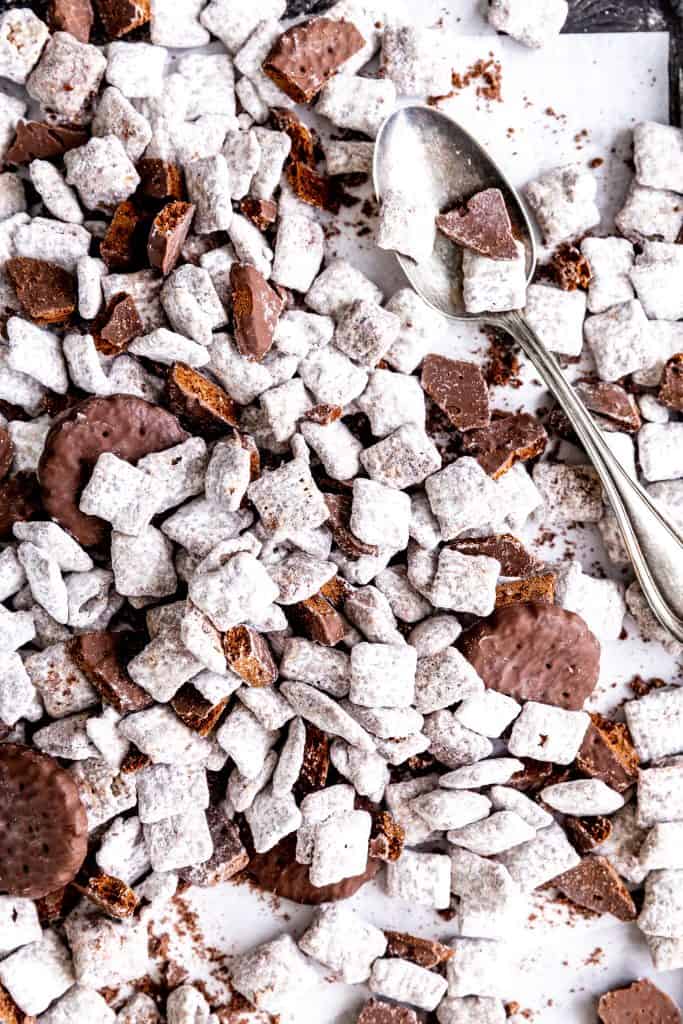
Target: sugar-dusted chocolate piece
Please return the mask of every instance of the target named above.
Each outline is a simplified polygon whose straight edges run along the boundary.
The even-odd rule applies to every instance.
[[[363,1007],[357,1020],[357,1024],[419,1024],[415,1010],[379,999],[372,997]]]
[[[430,354],[425,357],[422,369],[421,384],[424,390],[458,430],[466,430],[485,427],[490,423],[489,394],[485,379],[479,367],[472,363],[459,360],[454,360],[438,354]]]
[[[566,816],[563,823],[572,844],[581,853],[587,853],[593,850],[607,840],[612,832],[612,823],[609,817],[600,816],[581,818]]]
[[[276,222],[278,211],[278,207],[276,201],[269,199],[262,199],[250,196],[246,196],[240,201],[239,206],[240,212],[258,228],[263,233]]]
[[[550,604],[554,603],[556,577],[554,573],[546,573],[517,580],[507,581],[496,585],[496,608],[501,608],[509,605],[527,602],[537,602]]]
[[[96,348],[105,355],[116,355],[125,351],[130,343],[144,332],[144,325],[137,310],[133,297],[125,293],[118,293],[111,298],[106,307],[93,326],[93,336]]]
[[[296,862],[296,836],[288,836],[266,853],[253,855],[247,868],[248,876],[262,889],[297,903],[308,905],[317,905],[350,898],[364,885],[375,877],[381,868],[380,860],[368,859],[366,870],[361,874],[336,883],[319,887],[313,886],[309,879],[309,865]]]
[[[249,685],[255,687],[271,686],[278,678],[278,671],[267,642],[264,637],[249,626],[239,625],[227,630],[223,635],[223,647],[229,667]]]
[[[37,322],[46,324],[63,322],[69,318],[76,308],[76,296],[74,278],[62,266],[42,260],[25,257],[15,257],[5,262],[5,270],[14,288],[22,308],[29,318]]]
[[[592,276],[590,264],[579,248],[570,242],[564,242],[557,247],[552,256],[549,269],[556,284],[564,291],[588,290]]]
[[[270,286],[264,277],[254,266],[234,263],[230,271],[230,279],[235,327],[235,340],[240,353],[250,359],[260,362],[271,348],[278,319],[283,306],[283,300]]]
[[[82,633],[68,642],[69,653],[80,670],[105,702],[121,714],[142,710],[151,706],[155,702],[127,673],[126,664],[141,650],[145,643],[144,635],[129,631]]]
[[[195,210],[194,205],[177,200],[167,204],[157,215],[152,222],[147,243],[147,254],[150,265],[167,276],[176,265],[191,225]]]
[[[336,575],[322,586],[319,592],[335,609],[340,610],[343,608],[345,602],[353,591],[351,586],[342,576]]]
[[[666,364],[663,371],[658,399],[665,405],[679,412],[683,411],[683,353],[677,353]]]
[[[136,252],[139,248],[141,240],[140,235],[144,220],[142,213],[133,202],[126,200],[118,205],[108,226],[104,237],[100,243],[100,256],[110,270],[123,270],[130,269],[135,262]]]
[[[402,958],[427,969],[432,970],[451,959],[455,954],[455,950],[435,940],[424,939],[407,933],[385,930],[384,934],[388,941],[385,956]]]
[[[29,472],[23,471],[0,481],[0,539],[4,540],[13,538],[12,530],[15,523],[31,520],[41,512],[42,506],[41,490],[36,475]]]
[[[215,805],[208,808],[206,818],[213,845],[213,852],[210,858],[203,863],[183,868],[179,872],[181,879],[187,883],[205,887],[220,884],[227,881],[246,868],[249,862],[249,856],[243,844],[237,825],[228,819],[220,805]]]
[[[506,785],[521,792],[535,794],[547,785],[552,775],[553,767],[550,763],[542,762],[529,758],[522,758],[523,768],[513,775]]]
[[[593,691],[598,680],[600,660],[600,644],[581,617],[555,605],[524,603],[497,609],[492,616],[464,633],[461,639],[462,650],[488,687],[520,700],[530,700],[557,706],[569,710],[579,710]]]
[[[61,31],[69,33],[82,43],[89,42],[94,17],[91,0],[50,0],[48,11],[48,22],[52,32]]]
[[[540,455],[545,448],[548,438],[545,428],[535,417],[527,413],[516,413],[495,418],[487,427],[468,431],[463,438],[463,452],[474,456],[482,467],[493,479],[497,479],[505,473],[518,461],[526,461]]]
[[[107,35],[110,39],[120,38],[150,21],[150,0],[94,0],[97,12]]]
[[[648,978],[633,982],[629,987],[612,990],[602,995],[599,1001],[597,1011],[599,1019],[603,1024],[681,1024],[681,1012],[668,995],[655,986]]]
[[[380,549],[375,545],[368,544],[358,539],[352,532],[350,528],[350,522],[352,506],[352,499],[351,495],[325,493],[324,497],[330,516],[327,523],[331,529],[335,542],[342,552],[351,558],[357,559],[364,555],[376,555]]]
[[[326,646],[334,646],[342,640],[347,631],[344,621],[329,601],[319,593],[287,607],[288,619],[295,629],[309,639]]]
[[[609,428],[631,433],[637,432],[641,425],[641,416],[635,399],[621,385],[614,383],[580,381],[575,385],[575,389],[584,402],[588,409],[608,421]]]
[[[316,144],[311,131],[307,126],[303,124],[293,111],[287,108],[276,107],[271,109],[271,120],[274,128],[287,134],[290,138],[291,143],[290,160],[312,166],[316,165]]]
[[[87,880],[86,884],[77,886],[78,891],[108,916],[116,919],[124,920],[133,916],[138,904],[138,898],[130,887],[120,879],[103,874],[91,877]]]
[[[528,551],[518,539],[509,533],[478,538],[463,538],[450,542],[449,546],[466,555],[482,555],[494,558],[500,562],[502,576],[522,577],[538,573],[542,570],[544,562]]]
[[[342,67],[344,63],[365,45],[365,39],[350,21],[316,18],[290,28],[274,44],[263,64],[263,70],[290,98],[300,103],[310,103],[320,91],[326,82]]]
[[[625,921],[633,920],[637,913],[632,897],[617,872],[606,857],[599,856],[583,857],[580,864],[555,878],[552,885],[577,905],[599,913],[611,913],[620,920]]]
[[[150,756],[143,753],[132,744],[129,750],[126,754],[121,764],[120,773],[123,775],[134,774],[149,766],[152,762]]]
[[[343,413],[342,407],[338,405],[323,404],[319,404],[312,407],[303,413],[302,419],[307,420],[322,425],[327,425],[340,419]]]
[[[591,715],[591,722],[576,759],[576,765],[580,772],[593,778],[600,779],[613,789],[623,792],[636,782],[638,775],[639,759],[630,737],[627,725],[610,719],[594,711]]]
[[[87,853],[87,817],[73,778],[52,757],[21,745],[7,743],[0,746],[0,890],[14,896],[41,897],[73,880]]]
[[[136,169],[140,177],[140,190],[143,195],[156,199],[172,199],[181,200],[184,196],[184,190],[182,169],[176,164],[156,158],[144,158],[137,163]]]
[[[202,695],[189,681],[179,689],[171,701],[171,705],[176,714],[185,725],[202,736],[206,736],[213,731],[229,701],[228,697],[214,705]]]
[[[174,363],[167,376],[166,391],[169,408],[192,432],[208,438],[230,433],[237,424],[238,409],[232,398],[219,386],[193,368],[183,363]]]
[[[399,859],[403,850],[405,839],[405,830],[388,811],[378,810],[374,805],[366,808],[371,814],[372,820],[371,833],[369,847],[369,853],[371,858],[377,859],[388,863]]]
[[[329,749],[330,745],[329,736],[312,723],[304,721],[306,736],[303,759],[299,777],[295,785],[295,792],[299,800],[308,794],[324,788],[328,778],[330,763]]]
[[[4,428],[0,428],[0,481],[4,480],[11,468],[13,462],[15,449],[9,432]]]
[[[105,397],[94,396],[72,406],[54,422],[47,436],[38,471],[43,503],[48,514],[85,546],[96,545],[108,535],[108,526],[102,519],[82,513],[78,506],[81,492],[102,452],[113,452],[120,458],[135,464],[144,455],[165,450],[186,440],[188,436],[172,413],[143,399],[129,395],[114,395]]]
[[[295,195],[301,200],[309,205],[335,213],[339,212],[341,205],[341,191],[339,185],[331,178],[318,172],[315,168],[301,162],[291,161],[286,169],[286,177]]]
[[[492,259],[503,260],[516,260],[517,252],[511,222],[503,194],[499,189],[491,188],[476,194],[467,202],[466,209],[457,208],[436,217],[436,224],[440,231],[453,242]]]

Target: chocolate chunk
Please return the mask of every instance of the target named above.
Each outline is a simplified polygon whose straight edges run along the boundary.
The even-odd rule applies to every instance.
[[[128,675],[126,667],[131,658],[144,646],[144,637],[129,631],[114,632],[100,631],[82,634],[69,641],[69,652],[75,663],[104,701],[121,714],[142,710],[153,705],[153,699],[137,684]]]
[[[497,585],[495,607],[502,608],[514,604],[533,602],[552,604],[554,603],[556,577],[554,573],[546,573],[541,575],[531,576],[521,580],[507,581]]]
[[[512,776],[507,785],[521,792],[533,794],[538,792],[547,785],[553,770],[552,764],[531,759],[521,758],[524,767]]]
[[[393,862],[399,859],[403,851],[405,836],[405,830],[388,812],[374,809],[371,811],[372,821],[371,834],[369,846],[369,853],[371,858],[386,862]]]
[[[127,200],[118,205],[104,236],[100,243],[100,256],[110,270],[127,270],[132,268],[138,260],[142,240],[141,236],[146,220],[135,204]]]
[[[118,355],[126,350],[131,341],[142,334],[144,330],[144,325],[139,315],[133,297],[125,293],[118,293],[112,297],[104,310],[92,325],[92,333],[96,349],[106,355]]]
[[[235,340],[240,353],[250,359],[260,362],[271,348],[278,319],[283,306],[283,301],[256,268],[249,265],[233,264],[230,271],[230,279],[234,320]]]
[[[562,290],[569,291],[581,290],[587,291],[593,276],[589,262],[578,247],[569,242],[564,242],[556,249],[552,256],[549,271],[554,281]]]
[[[437,228],[448,238],[457,244],[492,259],[501,260],[512,260],[517,258],[517,249],[510,219],[503,194],[499,189],[491,188],[474,195],[467,203],[466,209],[457,208],[436,217]]]
[[[520,700],[533,700],[573,710],[581,709],[585,701],[592,693],[598,680],[600,660],[600,644],[581,617],[555,605],[525,603],[499,609],[489,618],[462,635],[462,649],[487,686]]]
[[[326,82],[342,67],[345,62],[365,45],[365,39],[351,22],[317,18],[292,27],[276,41],[263,64],[263,70],[290,98],[300,103],[310,103],[320,91]]]
[[[487,385],[481,370],[473,363],[452,359],[436,354],[428,354],[423,363],[421,381],[422,388],[447,417],[451,424],[460,430],[486,427],[490,422],[489,397]]]
[[[345,602],[352,592],[354,588],[342,577],[335,575],[322,586],[319,592],[335,609],[340,610],[343,608]]]
[[[588,853],[606,841],[612,833],[612,822],[608,817],[600,816],[582,818],[566,816],[563,823],[572,844],[581,853]]]
[[[13,286],[22,309],[31,320],[46,324],[63,322],[69,318],[76,308],[76,296],[73,276],[60,266],[46,261],[25,257],[15,257],[5,262],[5,270]]]
[[[552,884],[574,903],[580,906],[599,913],[609,913],[623,921],[629,921],[635,919],[637,912],[631,895],[616,871],[606,857],[598,856],[584,857],[579,865],[555,878]]]
[[[453,548],[466,555],[483,555],[497,559],[501,564],[501,576],[522,577],[539,572],[543,567],[543,561],[527,551],[521,542],[511,534],[502,534],[476,538],[464,538],[453,541],[448,546]]]
[[[5,162],[12,164],[24,164],[36,159],[49,159],[58,157],[70,149],[84,145],[88,139],[87,131],[79,128],[63,126],[56,126],[37,121],[18,121],[14,139],[5,156]],[[70,28],[63,31],[70,31],[72,35],[77,35]]]
[[[599,415],[603,420],[602,424],[606,429],[624,431],[630,433],[638,432],[641,425],[641,419],[636,400],[620,385],[615,383],[579,381],[574,388],[589,410]]]
[[[278,671],[267,642],[263,635],[246,625],[239,625],[227,630],[223,635],[223,647],[229,667],[250,686],[259,688],[272,685],[278,677]]]
[[[244,869],[249,864],[249,856],[242,842],[238,827],[227,818],[220,805],[208,807],[206,814],[207,822],[213,843],[213,852],[210,858],[203,863],[183,868],[179,872],[180,878],[187,883],[205,887],[224,883]]]
[[[193,219],[195,209],[194,205],[180,201],[174,201],[167,204],[157,215],[152,222],[147,243],[147,254],[150,266],[159,269],[163,275],[169,274],[175,266],[179,258]]]
[[[418,1018],[415,1011],[407,1007],[389,1003],[372,997],[364,1006],[357,1020],[357,1024],[419,1024]]]
[[[232,428],[237,425],[237,406],[231,397],[218,385],[212,382],[196,370],[183,363],[174,363],[169,372],[166,385],[166,397],[170,410],[194,433],[209,438],[220,436],[232,432]]]
[[[348,630],[342,618],[332,605],[319,593],[300,602],[288,606],[286,610],[289,621],[296,630],[309,639],[326,646],[334,646],[342,640]]]
[[[138,904],[138,898],[130,887],[120,879],[103,874],[89,878],[86,884],[76,886],[77,890],[108,916],[122,921],[133,916]]]
[[[357,559],[364,555],[376,555],[379,549],[376,545],[372,545],[361,541],[351,532],[350,523],[352,500],[351,495],[333,494],[324,493],[324,498],[330,517],[327,522],[332,532],[335,542],[342,552],[350,558]]]
[[[338,182],[326,175],[321,174],[309,165],[291,160],[286,171],[286,177],[295,195],[302,201],[309,205],[334,213],[338,213],[341,207],[341,191]]]
[[[134,463],[144,455],[165,450],[186,440],[188,436],[171,413],[140,398],[128,395],[114,395],[105,397],[91,397],[73,406],[54,422],[47,436],[38,471],[43,502],[47,513],[84,545],[91,546],[98,544],[108,535],[108,524],[97,517],[85,515],[78,507],[81,492],[101,452],[114,452],[119,458]]]
[[[150,0],[95,0],[96,9],[107,36],[111,39],[119,38],[150,21]]]
[[[203,736],[210,734],[217,724],[230,699],[226,698],[214,705],[204,697],[189,681],[179,689],[171,701],[171,706],[180,720],[189,728]]]
[[[120,774],[124,775],[137,773],[147,767],[152,763],[150,756],[143,753],[133,745],[131,743],[131,747],[123,759],[120,770]]]
[[[638,775],[639,759],[630,737],[627,725],[607,718],[599,713],[591,713],[591,723],[576,759],[576,767],[585,775],[602,780],[609,786],[619,792],[623,792],[636,782]]]
[[[0,481],[4,480],[11,468],[14,457],[14,445],[8,431],[4,428],[0,428]]]
[[[499,417],[491,422],[489,426],[470,431],[464,436],[462,449],[465,454],[473,455],[485,471],[494,479],[498,479],[512,467],[516,462],[529,460],[541,454],[545,448],[548,438],[545,428],[534,416],[526,413],[519,413]]]
[[[388,941],[387,949],[384,955],[388,957],[401,958],[431,970],[446,962],[454,956],[454,950],[435,940],[424,939],[407,933],[385,930],[384,934]]]
[[[284,132],[289,136],[291,141],[290,160],[312,166],[316,165],[316,144],[311,130],[301,122],[294,112],[286,108],[276,107],[270,111],[272,124],[275,129]]]
[[[240,212],[258,228],[261,232],[265,232],[268,228],[274,224],[277,218],[278,211],[278,207],[276,202],[272,200],[261,199],[250,196],[246,196],[240,201],[239,206]]]
[[[681,1024],[681,1012],[668,995],[661,991],[648,979],[634,981],[629,987],[612,990],[604,994],[600,999],[597,1011],[601,1024]]]
[[[342,880],[341,882],[320,887],[313,886],[309,879],[309,866],[296,862],[296,836],[288,836],[266,853],[253,855],[247,868],[247,874],[259,887],[278,896],[300,904],[315,905],[347,899],[354,895],[360,888],[375,877],[381,868],[381,861],[369,859],[364,873]]]
[[[663,404],[679,412],[683,411],[683,353],[677,353],[666,363],[663,373],[660,386],[659,399]]]
[[[13,537],[13,525],[17,522],[27,521],[39,515],[42,511],[42,503],[41,492],[36,475],[28,472],[22,471],[0,482],[0,539],[7,540]]]
[[[306,737],[302,765],[298,779],[295,785],[295,792],[299,799],[308,794],[325,788],[328,776],[330,763],[329,750],[330,743],[328,735],[310,722],[304,722]]]
[[[0,890],[14,896],[41,897],[73,880],[85,858],[88,838],[86,813],[73,778],[54,758],[17,744],[7,743],[0,747]]]
[[[80,898],[71,885],[61,887],[36,900],[36,908],[41,924],[49,924],[63,919],[78,902]]]
[[[61,31],[69,33],[82,43],[88,43],[94,18],[92,7],[90,0],[50,0],[48,11],[48,20],[51,31]]]
[[[302,415],[302,419],[322,425],[326,425],[336,421],[341,418],[343,411],[342,407],[337,405],[323,404],[319,404],[309,409]]]
[[[172,199],[181,200],[184,196],[183,175],[180,167],[172,163],[156,158],[147,158],[139,161],[136,168],[140,177],[140,190],[143,195],[156,199]]]

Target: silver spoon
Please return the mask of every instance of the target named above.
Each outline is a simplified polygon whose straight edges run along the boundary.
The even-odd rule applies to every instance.
[[[462,298],[459,248],[439,235],[430,260],[419,263],[397,254],[399,262],[413,288],[428,304],[453,321],[475,321],[505,330],[519,343],[568,418],[598,474],[613,509],[640,586],[657,620],[683,643],[683,535],[655,506],[644,489],[630,477],[610,450],[588,410],[567,381],[555,357],[544,346],[519,311],[475,315],[466,313]],[[524,243],[527,255],[527,275],[530,283],[536,266],[536,248],[533,230],[521,199],[492,159],[469,133],[440,111],[419,104],[398,109],[385,121],[377,137],[373,170],[375,191],[379,199],[388,189],[405,187],[407,182],[432,198],[435,206],[442,213],[486,188],[498,188],[503,192],[516,237]]]

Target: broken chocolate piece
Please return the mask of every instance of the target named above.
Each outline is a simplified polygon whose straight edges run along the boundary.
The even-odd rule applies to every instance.
[[[302,419],[307,420],[322,425],[327,425],[340,419],[343,413],[342,407],[337,405],[323,404],[319,404],[311,408],[302,414]]]
[[[640,413],[635,399],[621,385],[614,383],[580,381],[575,385],[575,389],[587,408],[601,417],[601,423],[606,429],[635,433],[640,429],[641,423]]]
[[[543,568],[543,561],[527,551],[521,541],[509,533],[478,538],[462,538],[451,542],[448,546],[466,555],[482,555],[494,558],[501,563],[501,576],[522,577],[537,573]]]
[[[489,188],[475,195],[467,202],[466,209],[458,208],[436,217],[436,224],[440,231],[453,242],[489,258],[500,260],[512,260],[517,258],[517,249],[510,219],[503,194],[499,189]]]
[[[554,573],[546,573],[541,575],[531,576],[521,580],[507,581],[497,585],[495,607],[502,608],[511,605],[530,601],[550,604],[554,603],[556,577]]]
[[[240,353],[250,359],[260,362],[271,348],[278,319],[283,306],[283,301],[257,269],[251,265],[233,264],[230,271],[230,278],[236,343]]]
[[[297,603],[288,606],[286,610],[288,618],[293,627],[306,637],[325,646],[334,646],[342,640],[348,630],[342,618],[332,605],[319,592],[311,597]]]
[[[180,167],[172,163],[156,158],[146,158],[139,161],[136,168],[140,178],[140,190],[143,195],[156,199],[170,199],[181,200],[184,196],[183,175]]]
[[[206,438],[216,437],[230,433],[237,424],[237,406],[231,397],[218,385],[212,382],[196,370],[183,363],[174,363],[168,374],[166,388],[168,406],[189,430]]]
[[[76,885],[77,890],[108,916],[122,921],[133,916],[139,901],[132,889],[123,880],[104,874],[89,878],[85,885]]]
[[[387,862],[393,862],[399,859],[403,851],[405,836],[405,830],[387,811],[371,811],[372,821],[371,834],[369,846],[369,853],[371,858]]]
[[[491,617],[463,634],[461,645],[464,653],[488,687],[523,701],[531,700],[554,705],[570,710],[579,710],[593,691],[598,680],[600,660],[600,644],[581,617],[555,605],[532,603],[524,603],[497,609]]]
[[[136,257],[140,248],[141,234],[145,219],[133,202],[125,201],[118,205],[104,236],[100,243],[100,256],[110,270],[124,270],[131,269],[136,261]]]
[[[126,665],[144,647],[145,639],[143,635],[127,631],[113,632],[101,631],[81,634],[68,641],[68,650],[75,663],[104,701],[121,714],[142,710],[155,704],[153,699],[128,676]]]
[[[147,767],[152,763],[150,756],[143,753],[133,745],[131,743],[131,747],[125,756],[121,764],[120,774],[124,775],[137,773]]]
[[[283,92],[298,103],[310,103],[320,91],[326,82],[342,67],[344,63],[365,45],[365,39],[350,21],[316,18],[290,28],[274,44],[263,64],[263,70]]]
[[[681,1024],[681,1012],[671,999],[648,979],[634,981],[629,987],[612,990],[604,994],[600,999],[597,1011],[601,1024]]]
[[[419,1024],[416,1012],[412,1009],[377,999],[371,998],[364,1006],[357,1020],[357,1024]]]
[[[677,353],[665,365],[661,381],[658,399],[666,406],[679,412],[683,412],[683,353]]]
[[[191,225],[195,210],[194,205],[180,201],[173,201],[165,206],[152,221],[147,244],[147,253],[150,266],[159,269],[164,276],[170,273],[176,265]]]
[[[119,38],[150,21],[150,0],[95,0],[97,12],[107,35],[111,39]]]
[[[180,720],[189,728],[203,736],[210,734],[217,724],[229,701],[228,697],[216,704],[211,704],[189,681],[179,689],[171,701],[171,706]]]
[[[240,201],[239,206],[240,212],[258,228],[261,232],[265,232],[268,228],[274,224],[277,218],[278,208],[276,201],[246,196]]]
[[[48,11],[48,22],[52,32],[60,31],[67,32],[83,43],[89,42],[94,16],[90,0],[50,0]]]
[[[331,530],[336,544],[347,557],[357,559],[364,555],[376,555],[379,550],[377,546],[360,541],[350,530],[350,523],[352,503],[352,497],[349,495],[324,493],[324,499],[330,515],[327,524]]]
[[[338,611],[342,609],[345,602],[353,590],[350,584],[342,577],[336,575],[321,587],[319,593]]]
[[[524,767],[513,775],[506,785],[521,792],[535,794],[547,785],[553,770],[552,764],[545,762],[541,762],[528,758],[521,758]]]
[[[27,521],[39,515],[42,511],[41,491],[35,474],[23,471],[3,480],[0,484],[0,539],[7,540],[13,537],[13,525],[18,522]]]
[[[14,445],[8,431],[4,428],[0,428],[0,482],[4,479],[10,471],[14,457]]]
[[[592,276],[592,272],[588,259],[583,255],[578,247],[569,242],[564,242],[553,253],[550,264],[548,268],[554,281],[562,290],[569,291],[582,290],[587,292]]]
[[[294,194],[302,201],[309,205],[334,213],[338,213],[341,207],[341,194],[339,184],[329,177],[320,173],[306,164],[293,161],[287,167],[286,176]]]
[[[183,868],[179,872],[180,877],[184,882],[204,887],[214,886],[226,882],[245,868],[249,862],[249,856],[242,842],[238,826],[228,819],[220,805],[213,805],[206,810],[206,817],[213,844],[213,852],[210,858],[203,863]]]
[[[93,324],[92,332],[96,348],[105,355],[117,355],[125,351],[130,343],[144,331],[144,325],[139,315],[133,298],[125,293],[118,293],[112,297],[103,312]]]
[[[80,897],[71,886],[62,886],[36,900],[36,908],[41,924],[45,925],[62,920],[78,902]],[[3,1020],[1,1014],[0,1020]]]
[[[366,869],[362,874],[345,879],[340,882],[320,887],[313,886],[309,879],[309,866],[296,862],[296,835],[281,840],[275,847],[265,854],[253,854],[247,868],[247,875],[262,889],[297,903],[308,905],[318,905],[350,898],[364,885],[377,875],[381,867],[381,861],[368,859]]]
[[[43,324],[59,323],[68,319],[76,309],[76,296],[73,276],[60,266],[42,260],[25,257],[15,257],[5,262],[5,270],[14,288],[22,308],[30,319]]]
[[[590,777],[599,779],[618,792],[623,792],[636,782],[638,775],[639,759],[630,737],[627,725],[610,719],[598,713],[591,713],[591,722],[576,759],[576,765],[580,772]]]
[[[612,833],[612,823],[609,818],[601,816],[582,818],[566,816],[563,823],[573,846],[581,853],[588,853],[606,841]]]
[[[623,921],[634,920],[637,912],[631,895],[616,871],[607,858],[600,856],[586,857],[574,868],[562,874],[553,880],[552,884],[577,905],[599,913],[609,913]]]
[[[277,107],[271,109],[271,120],[274,128],[287,134],[291,141],[290,160],[312,166],[316,165],[316,144],[310,129],[300,121],[294,112],[286,108]]]
[[[511,468],[516,462],[529,460],[541,454],[545,448],[548,438],[545,428],[534,416],[526,413],[520,413],[502,416],[492,421],[488,427],[469,431],[464,437],[462,449],[465,454],[473,455],[485,471],[494,479],[498,479]]]
[[[73,127],[51,125],[45,122],[33,121],[18,121],[14,139],[4,158],[6,163],[18,165],[28,163],[35,159],[49,159],[61,156],[70,149],[84,145],[89,137],[85,130]],[[70,28],[63,31],[70,31],[72,35],[77,35]]]
[[[316,726],[309,722],[304,722],[306,735],[302,765],[298,779],[295,785],[295,792],[298,799],[324,788],[328,777],[330,763],[329,750],[329,736]]]
[[[458,360],[453,360],[437,354],[428,354],[423,363],[421,381],[422,388],[447,417],[454,427],[461,430],[485,427],[490,423],[489,398],[487,385],[481,370],[474,363]]]
[[[271,686],[278,677],[278,671],[267,642],[263,635],[246,625],[239,625],[227,630],[223,635],[223,647],[229,667],[249,685],[253,687]]]
[[[424,939],[407,933],[385,930],[384,933],[388,943],[385,953],[385,957],[402,958],[427,969],[432,970],[451,959],[456,954],[453,949],[435,940]]]

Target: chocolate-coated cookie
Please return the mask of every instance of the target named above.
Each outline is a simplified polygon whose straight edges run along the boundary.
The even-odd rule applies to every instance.
[[[345,879],[341,882],[321,887],[314,887],[309,880],[309,866],[297,862],[295,857],[296,843],[296,836],[289,836],[282,840],[271,850],[263,854],[256,854],[251,858],[247,870],[249,877],[261,888],[276,895],[300,904],[315,905],[347,899],[354,895],[361,887],[374,878],[380,869],[382,863],[378,860],[369,859],[364,874]]]

